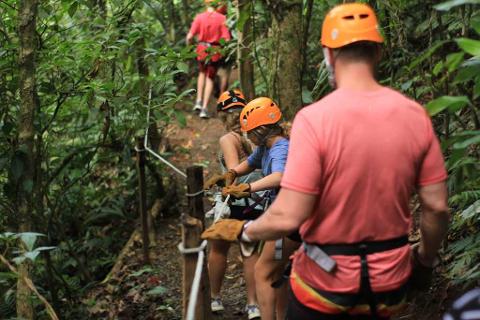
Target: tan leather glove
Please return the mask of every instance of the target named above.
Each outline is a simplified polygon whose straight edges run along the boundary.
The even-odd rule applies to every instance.
[[[222,189],[222,195],[225,196],[230,195],[235,198],[239,199],[241,198],[245,198],[250,196],[250,185],[246,183],[241,183],[243,184],[233,185],[229,186]]]
[[[201,237],[202,239],[217,240],[223,240],[232,242],[238,240],[243,230],[243,226],[248,221],[242,221],[235,219],[221,219],[212,225],[206,230],[202,233]]]
[[[229,171],[222,175],[215,175],[208,179],[204,184],[204,190],[207,190],[211,188],[215,185],[219,185],[220,184],[226,186],[230,186],[236,178],[237,174],[233,169],[229,170]]]

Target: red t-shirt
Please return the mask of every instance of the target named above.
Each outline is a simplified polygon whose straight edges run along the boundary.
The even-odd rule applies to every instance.
[[[303,240],[308,243],[329,244],[385,240],[407,235],[411,224],[410,198],[416,187],[437,183],[445,180],[447,176],[439,143],[434,133],[430,119],[422,106],[390,88],[384,87],[373,92],[356,92],[343,89],[338,89],[321,100],[301,110],[295,118],[292,129],[288,159],[281,187],[318,196],[318,201],[311,216],[304,222],[300,229]],[[360,280],[360,258],[356,256],[333,256],[337,263],[337,270],[331,274],[322,270],[299,249],[294,260],[294,272],[311,287],[326,291],[352,293],[358,292]],[[372,288],[378,292],[396,289],[406,282],[411,272],[409,246],[368,256]]]
[[[200,43],[202,42],[217,45],[219,44],[220,39],[230,40],[231,36],[229,31],[225,24],[226,18],[224,15],[214,11],[205,11],[205,12],[198,14],[195,18],[191,26],[190,31],[191,35],[197,36],[198,41],[200,42],[197,47],[197,60],[204,61],[208,54],[205,50],[210,46]],[[212,62],[221,59],[221,54],[216,54],[211,57]]]

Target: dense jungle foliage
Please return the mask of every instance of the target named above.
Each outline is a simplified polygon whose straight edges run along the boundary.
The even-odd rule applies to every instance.
[[[14,318],[16,314],[17,286],[18,274],[7,267],[26,265],[29,277],[62,319],[84,319],[88,317],[83,298],[91,287],[104,279],[129,236],[138,217],[137,188],[134,153],[135,137],[143,135],[147,127],[151,129],[152,146],[158,149],[163,131],[172,121],[188,127],[183,110],[190,110],[195,86],[194,47],[185,45],[185,37],[194,15],[202,10],[203,0],[163,0],[159,1],[117,0],[0,0],[0,254],[4,258],[0,264],[0,319]],[[382,83],[398,89],[425,105],[431,115],[447,161],[452,222],[442,261],[446,271],[442,276],[459,290],[480,285],[480,70],[480,3],[474,0],[452,0],[440,3],[433,0],[385,0],[368,2],[377,10],[386,41],[378,77]],[[281,14],[300,7],[302,27],[300,73],[301,102],[305,105],[317,100],[330,91],[319,40],[322,20],[329,7],[342,1],[289,0],[278,6],[275,1],[242,0],[243,9],[238,13],[237,1],[228,1],[228,24],[234,37],[224,48],[226,54],[234,63],[237,58],[237,35],[247,22],[252,26],[246,59],[253,64],[255,95],[272,94],[275,98],[275,75],[283,71],[269,65],[277,49],[275,34],[283,30],[272,26]],[[22,24],[22,13],[37,17],[33,45],[35,49],[33,74],[35,83],[31,119],[25,118],[21,83],[25,78],[22,57],[26,30]],[[149,206],[155,199],[165,197],[167,190],[176,180],[163,164],[152,161],[148,172]],[[39,319],[49,318],[44,303],[32,293],[35,313]],[[25,144],[24,125],[32,120],[31,144]],[[300,106],[288,105],[291,115]],[[154,111],[147,120],[147,105]],[[28,13],[28,6],[36,8]]]

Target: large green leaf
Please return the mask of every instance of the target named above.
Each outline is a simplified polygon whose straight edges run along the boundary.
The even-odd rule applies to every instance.
[[[408,67],[409,70],[413,70],[425,60],[429,58],[431,56],[440,48],[445,44],[449,42],[449,40],[444,40],[436,42],[432,45],[432,46],[417,58],[414,60],[412,62]]]
[[[456,6],[467,4],[480,4],[480,0],[450,0],[434,6],[435,9],[438,10],[443,11],[447,11]]]
[[[22,232],[24,233],[20,233],[20,237],[25,246],[28,251],[32,251],[35,243],[38,237],[40,236],[44,236],[43,234],[32,232]]]
[[[469,146],[473,144],[479,144],[480,142],[480,134],[477,135],[472,137],[464,140],[460,142],[455,143],[453,146],[454,149],[464,149]]]
[[[455,40],[461,49],[467,53],[468,53],[474,56],[480,56],[480,41],[467,38],[460,38]]]
[[[428,103],[426,107],[430,115],[433,116],[446,109],[448,109],[453,112],[454,112],[464,107],[470,103],[468,97],[464,96],[443,96]]]
[[[472,17],[470,23],[472,27],[476,32],[476,33],[480,35],[480,14],[475,15],[477,16]]]

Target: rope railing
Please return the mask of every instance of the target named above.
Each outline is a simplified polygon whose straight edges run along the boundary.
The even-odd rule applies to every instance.
[[[170,162],[150,148],[148,144],[148,137],[150,120],[151,100],[152,92],[152,88],[150,85],[149,92],[147,108],[147,124],[145,132],[144,142],[144,146],[145,150],[161,161],[173,170],[178,174],[185,178],[188,176],[183,172],[183,171],[179,169]]]
[[[207,245],[207,241],[205,239],[199,247],[193,248],[184,248],[183,243],[179,243],[178,247],[179,251],[183,254],[193,254],[197,253],[198,257],[194,276],[191,289],[189,296],[189,301],[186,315],[185,320],[195,320],[195,309],[199,292],[201,276],[202,276],[203,267],[205,255],[204,251]]]
[[[198,247],[189,248],[185,248],[185,245],[183,241],[178,244],[178,249],[182,255],[198,254],[197,260],[196,262],[194,275],[188,296],[189,297],[185,317],[186,320],[195,320],[195,314],[202,278],[202,274],[204,269],[205,251],[208,242],[204,239]],[[146,151],[152,155],[170,168],[176,173],[185,178],[187,178],[187,174],[149,147],[149,136],[151,109],[152,87],[150,85],[148,97],[147,112],[147,118],[146,116],[147,123],[145,131],[143,150],[136,150],[137,152]],[[205,192],[202,187],[202,189],[196,192],[188,193],[184,194],[189,198],[193,198],[203,196]],[[224,210],[228,203],[230,196],[228,196],[222,206],[222,211]],[[215,217],[215,222],[220,217]]]

